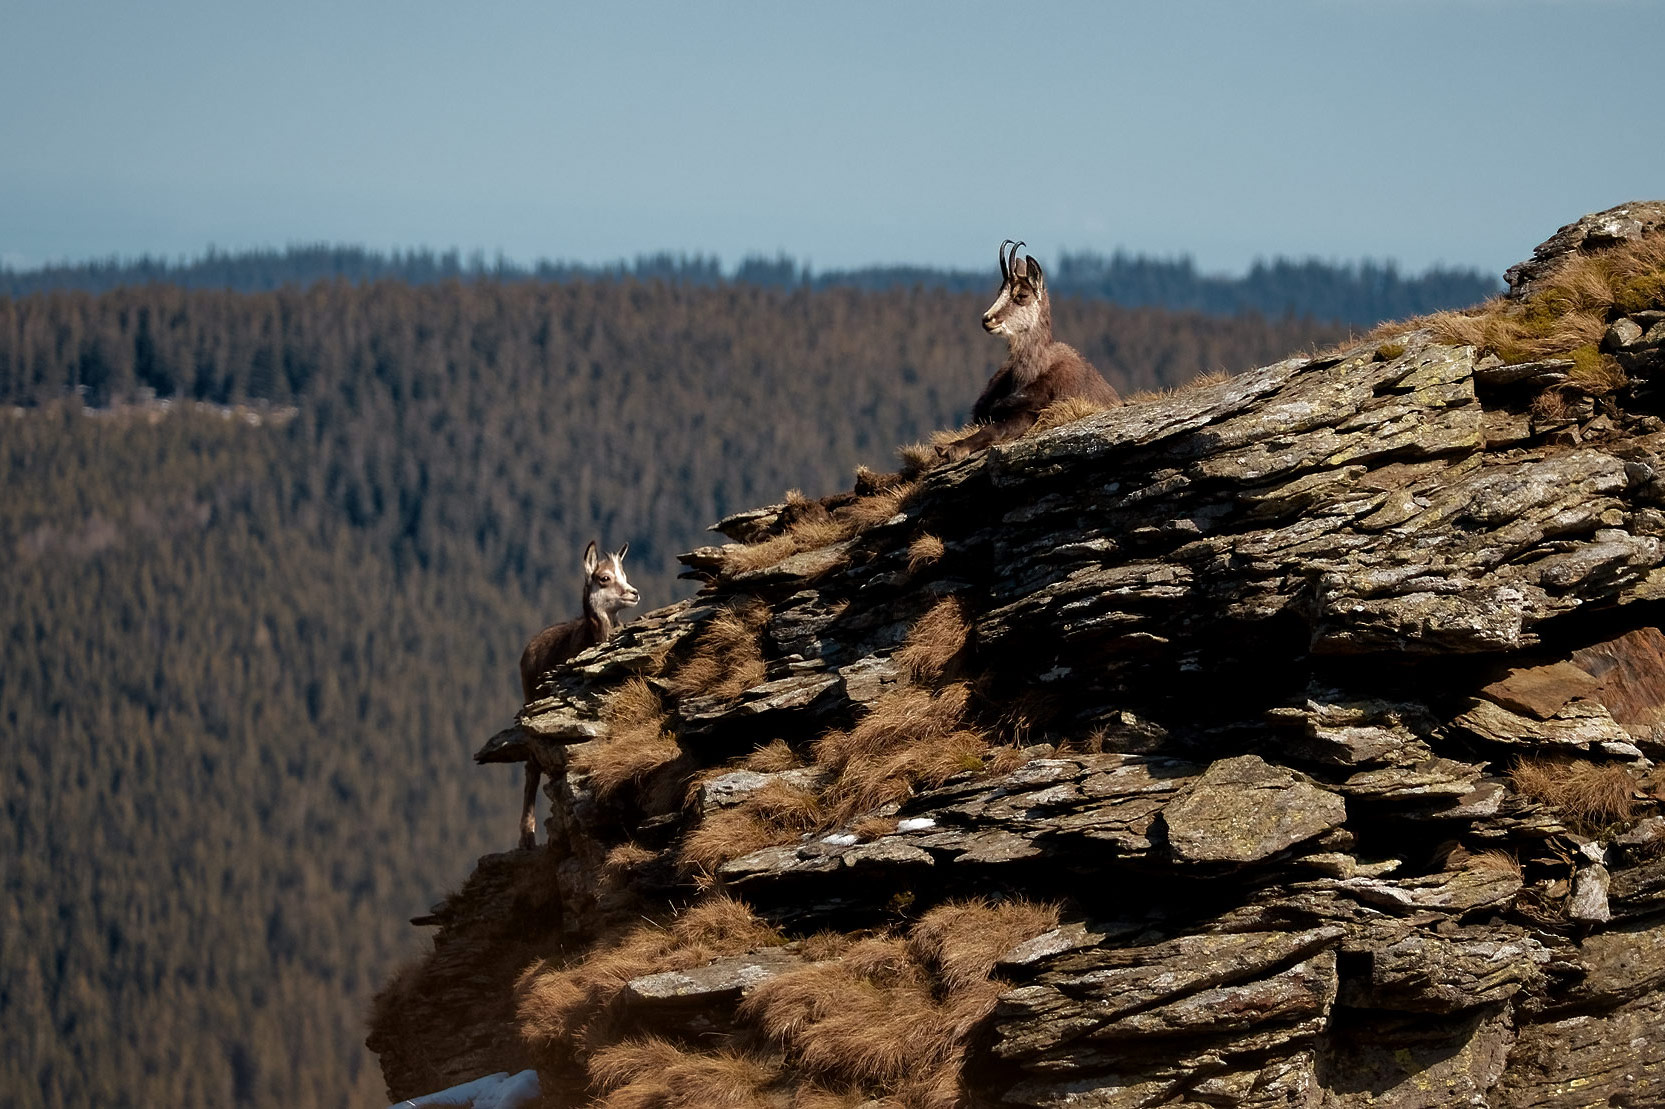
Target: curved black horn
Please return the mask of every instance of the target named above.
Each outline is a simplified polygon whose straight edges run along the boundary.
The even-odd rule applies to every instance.
[[[997,252],[1003,283],[1010,281],[1010,270],[1006,251],[1013,241],[1009,239],[1004,239]]]
[[[1018,251],[1026,245],[1021,241],[1015,241],[1011,250],[1008,266],[1009,270],[1015,275],[1017,273]]]

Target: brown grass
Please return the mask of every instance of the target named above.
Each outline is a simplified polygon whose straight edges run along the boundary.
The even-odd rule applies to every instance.
[[[521,1037],[536,1060],[558,1066],[564,1055],[590,1053],[616,1039],[614,1004],[628,981],[648,974],[697,967],[720,957],[777,945],[785,941],[778,931],[756,918],[743,903],[725,896],[712,896],[664,923],[644,922],[600,939],[581,961],[564,966],[553,960],[538,960],[522,973],[514,991]]]
[[[1559,759],[1526,759],[1518,763],[1509,773],[1510,783],[1517,792],[1552,809],[1564,817],[1589,828],[1628,823],[1634,816],[1636,780],[1623,765]]]
[[[742,768],[762,773],[780,772],[801,767],[801,761],[785,740],[777,739],[764,746],[756,749],[744,758],[741,763]]]
[[[884,523],[902,511],[918,488],[918,483],[910,480],[902,480],[869,495],[859,497],[852,503],[834,511],[835,519],[851,524],[858,531]]]
[[[694,1052],[660,1038],[627,1040],[596,1051],[588,1064],[593,1083],[606,1094],[598,1104],[609,1109],[707,1109],[711,1107],[732,1107],[736,1109],[775,1109],[780,1104],[768,1091],[780,1078],[780,1063],[729,1050]]]
[[[629,783],[639,782],[652,772],[678,758],[682,752],[674,736],[664,728],[665,714],[658,695],[644,679],[635,676],[623,683],[607,696],[601,715],[608,728],[607,735],[573,749],[573,768],[589,777],[592,786],[600,796],[612,795]]]
[[[763,786],[737,805],[707,813],[683,841],[680,856],[684,863],[699,870],[713,872],[724,863],[763,848],[795,842],[804,834],[821,826],[825,818],[823,802],[815,791],[778,780]]]
[[[909,574],[917,573],[921,568],[935,563],[940,560],[945,552],[944,542],[935,535],[924,533],[913,539],[908,551],[909,557],[907,567]]]
[[[851,831],[863,840],[875,839],[896,832],[899,823],[897,818],[892,817],[869,816],[856,820],[851,827]]]
[[[1203,373],[1180,385],[1154,389],[1142,389],[1129,394],[1124,399],[1123,404],[1149,403],[1153,401],[1169,399],[1191,391],[1223,383],[1233,376],[1229,371],[1221,369]]]
[[[999,905],[975,902],[942,906],[924,915],[906,939],[878,936],[860,940],[836,952],[837,961],[817,962],[788,972],[758,987],[740,1006],[741,1017],[753,1021],[785,1052],[788,1060],[810,1074],[840,1084],[854,1084],[882,1091],[917,1109],[944,1109],[961,1103],[960,1073],[966,1041],[992,1008],[1003,986],[989,977],[996,959],[1013,945],[1056,926],[1056,911],[1022,902]]]
[[[1436,313],[1412,324],[1427,327],[1443,343],[1472,345],[1513,363],[1570,355],[1586,347],[1585,367],[1576,381],[1598,395],[1624,384],[1623,372],[1597,348],[1610,319],[1617,314],[1665,305],[1665,235],[1653,235],[1604,249],[1565,255],[1556,267],[1540,278],[1534,291],[1522,300],[1498,297],[1468,311]],[[1405,323],[1393,327],[1403,331]]]
[[[761,630],[769,615],[769,608],[759,600],[754,599],[730,605],[711,619],[695,640],[691,653],[666,680],[667,687],[678,697],[707,696],[731,699],[765,680],[766,671],[761,642]]]
[[[754,544],[730,544],[724,551],[723,572],[730,575],[763,569],[777,564],[802,549],[791,534],[781,534]]]
[[[1468,855],[1460,864],[1463,869],[1469,870],[1510,874],[1519,879],[1523,879],[1523,871],[1519,859],[1510,852],[1499,849],[1492,849]]]
[[[877,700],[867,716],[848,732],[832,732],[815,744],[816,762],[835,775],[826,793],[831,817],[838,824],[910,795],[916,786],[932,787],[967,769],[981,771],[988,742],[983,735],[964,726],[969,689],[962,683],[954,683],[935,693],[910,687],[894,691]]]
[[[627,842],[616,845],[609,851],[601,868],[601,879],[604,884],[609,883],[618,885],[628,881],[630,875],[641,867],[658,858],[658,853],[646,847],[632,842]]]
[[[871,487],[871,491],[833,509],[820,502],[809,500],[796,490],[787,492],[782,518],[789,520],[780,534],[754,544],[734,544],[724,550],[723,572],[730,575],[762,569],[775,565],[794,554],[823,548],[849,539],[896,516],[917,489],[918,484],[902,475],[876,475],[869,471],[857,471],[857,485]]]
[[[1063,397],[1052,403],[1040,412],[1034,424],[1023,433],[1024,437],[1035,435],[1079,420],[1106,410],[1114,406],[1099,404],[1084,397]]]
[[[911,628],[902,647],[895,653],[895,660],[914,681],[930,685],[939,681],[966,647],[970,626],[963,601],[956,595],[941,600],[917,619]]]

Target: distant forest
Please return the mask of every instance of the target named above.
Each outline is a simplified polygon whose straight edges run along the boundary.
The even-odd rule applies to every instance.
[[[898,266],[815,272],[790,257],[749,256],[727,273],[717,257],[655,254],[603,267],[544,261],[525,267],[500,258],[423,250],[383,253],[323,244],[238,252],[209,251],[198,259],[112,259],[18,271],[0,268],[0,295],[19,296],[59,290],[102,292],[138,284],[167,283],[186,288],[260,292],[330,280],[362,283],[390,279],[418,285],[449,281],[589,281],[629,279],[699,286],[734,283],[782,290],[851,288],[875,291],[912,288],[985,293],[993,289],[995,269],[968,271]],[[1127,307],[1155,307],[1222,314],[1298,315],[1369,328],[1377,322],[1472,304],[1502,290],[1499,280],[1472,269],[1434,267],[1417,276],[1401,275],[1392,262],[1333,263],[1310,259],[1258,261],[1241,277],[1201,274],[1189,257],[1167,259],[1117,252],[1109,256],[1090,252],[1062,253],[1049,276],[1055,295],[1101,298]]]
[[[887,292],[725,281],[447,279],[420,283],[358,273],[307,286],[294,270],[279,291],[242,292],[156,283],[0,298],[0,857],[6,860],[0,888],[0,1106],[369,1106],[385,1092],[362,1028],[370,993],[425,941],[408,923],[464,877],[478,854],[514,845],[520,784],[504,767],[474,767],[469,755],[518,709],[517,655],[530,633],[577,610],[577,559],[586,540],[631,544],[629,567],[649,609],[692,591],[675,580],[675,553],[710,541],[709,522],[797,487],[815,495],[847,487],[854,466],[886,467],[896,445],[961,421],[1002,350],[977,324],[988,295],[911,285]],[[1076,297],[1057,304],[1057,328],[1124,389],[1175,384],[1210,369],[1240,370],[1344,338],[1346,328],[1291,315],[1177,313]]]

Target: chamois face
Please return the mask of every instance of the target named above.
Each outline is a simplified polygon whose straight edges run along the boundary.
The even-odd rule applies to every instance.
[[[639,602],[639,592],[628,581],[621,561],[628,550],[628,542],[615,552],[598,556],[596,543],[592,541],[586,549],[584,558],[586,606],[597,613],[610,618],[616,613]]]
[[[1043,298],[1045,294],[1044,277],[1038,263],[1030,256],[1018,257],[1017,250],[1024,244],[1007,241],[1001,247],[1000,260],[1003,283],[995,301],[984,313],[982,322],[986,331],[1013,339],[1034,329],[1041,323]],[[1012,250],[1009,259],[1004,249],[1012,244]]]

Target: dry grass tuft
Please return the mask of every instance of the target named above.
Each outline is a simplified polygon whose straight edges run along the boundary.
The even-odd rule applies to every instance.
[[[540,960],[524,970],[516,985],[516,1011],[522,1039],[536,1059],[558,1063],[564,1054],[588,1054],[614,1039],[614,1004],[628,981],[648,974],[700,966],[717,958],[784,943],[779,932],[756,918],[744,904],[726,896],[712,896],[665,923],[644,922],[599,940],[580,962],[562,967],[554,960]]]
[[[1518,879],[1523,879],[1523,870],[1519,859],[1510,852],[1498,848],[1468,855],[1460,861],[1461,868],[1468,870],[1511,874]]]
[[[1106,410],[1113,406],[1100,404],[1082,397],[1064,397],[1052,403],[1040,412],[1035,423],[1024,433],[1025,437],[1038,434],[1079,420]]]
[[[926,913],[912,929],[907,942],[918,960],[935,969],[937,978],[949,992],[958,992],[989,978],[998,959],[1017,944],[1058,927],[1059,907],[1021,900],[993,903],[983,900],[944,904]]]
[[[1576,760],[1529,759],[1519,762],[1509,773],[1510,784],[1523,796],[1543,804],[1565,817],[1591,828],[1627,823],[1633,819],[1637,782],[1624,766],[1617,764],[1599,764]]]
[[[936,536],[928,533],[923,533],[913,540],[909,547],[908,573],[917,573],[922,567],[934,564],[941,559],[946,550],[942,540]]]
[[[909,477],[917,477],[939,464],[943,460],[934,445],[924,442],[903,445],[897,449],[897,455],[903,474]]]
[[[838,961],[817,961],[761,985],[741,1004],[741,1016],[756,1023],[785,1052],[788,1060],[808,1073],[838,1083],[874,1087],[917,1109],[947,1109],[961,1103],[960,1071],[967,1039],[993,1006],[1003,986],[989,977],[997,958],[1015,944],[1056,926],[1056,911],[1020,902],[997,906],[978,902],[940,906],[924,916],[906,939],[883,936],[817,947]],[[806,940],[805,958],[813,958]]]
[[[781,534],[755,544],[732,544],[724,550],[723,572],[730,575],[763,569],[776,564],[800,550],[794,537],[788,534]]]
[[[1031,760],[1032,755],[1022,747],[1004,746],[994,749],[987,763],[987,770],[993,775],[1004,775],[1016,771]]]
[[[981,771],[989,743],[983,735],[964,726],[969,687],[956,682],[935,693],[911,687],[893,691],[878,700],[865,718],[848,732],[833,732],[816,742],[815,761],[834,775],[826,793],[830,817],[839,824],[889,803],[904,800],[918,786],[933,787],[964,771]]]
[[[617,845],[609,851],[601,868],[601,880],[604,885],[624,886],[638,869],[658,859],[658,853],[644,846],[631,842],[626,842]]]
[[[667,686],[677,697],[708,696],[731,699],[765,680],[766,672],[761,643],[761,631],[769,616],[769,608],[759,600],[754,599],[731,605],[708,621],[696,640],[689,656],[666,681]]]
[[[875,816],[862,817],[853,823],[850,831],[864,840],[872,840],[895,832],[900,824],[896,817]]]
[[[1127,395],[1123,400],[1123,404],[1134,404],[1169,399],[1199,389],[1220,384],[1230,379],[1234,375],[1223,369],[1218,369],[1200,374],[1194,378],[1180,385],[1165,388],[1137,390]]]
[[[776,739],[766,745],[751,752],[741,763],[742,768],[762,773],[780,772],[797,768],[803,765],[797,755],[784,740]]]
[[[804,834],[821,826],[825,819],[825,807],[818,793],[804,787],[778,781],[769,783],[746,798],[741,804],[707,813],[683,841],[680,857],[689,866],[712,873],[724,863],[763,848],[795,842]]]
[[[1539,279],[1534,292],[1519,301],[1501,296],[1465,312],[1441,312],[1418,321],[1444,343],[1472,345],[1513,363],[1571,354],[1589,347],[1588,361],[1597,362],[1596,348],[1612,315],[1665,305],[1665,235],[1653,235],[1603,249],[1566,255],[1555,268]],[[1595,390],[1608,391],[1624,381],[1616,365],[1606,366],[1587,379]]]
[[[775,1109],[780,1103],[768,1089],[781,1078],[779,1063],[729,1050],[709,1052],[692,1051],[660,1038],[627,1040],[596,1051],[588,1063],[592,1082],[607,1095],[597,1104],[608,1109],[703,1109],[720,1106],[736,1109]]]
[[[896,652],[895,660],[912,679],[921,683],[932,684],[940,680],[965,648],[970,631],[970,624],[963,601],[956,595],[941,600],[916,620],[909,632],[903,646]]]
[[[849,539],[869,528],[889,520],[899,512],[917,489],[917,484],[907,474],[878,475],[864,469],[857,472],[858,495],[848,502],[830,510],[823,502],[807,500],[798,490],[788,491],[781,515],[783,530],[775,536],[754,544],[735,544],[725,548],[723,572],[730,575],[764,569],[798,553],[820,549]]]
[[[598,795],[608,796],[678,758],[681,752],[674,736],[664,728],[665,714],[658,695],[644,679],[636,676],[623,683],[609,695],[603,706],[602,717],[608,729],[605,736],[573,748],[572,769],[588,776]]]
[[[878,491],[858,498],[853,502],[834,511],[834,519],[850,527],[850,534],[884,523],[902,511],[918,488],[917,482],[909,480],[899,480]]]

